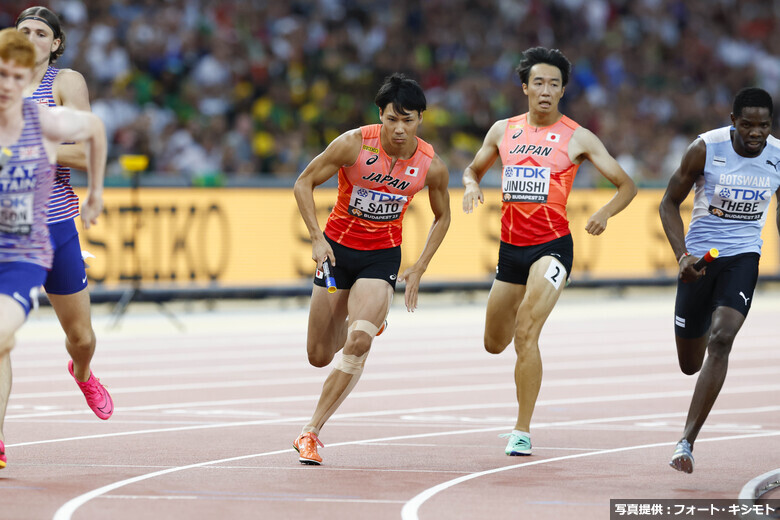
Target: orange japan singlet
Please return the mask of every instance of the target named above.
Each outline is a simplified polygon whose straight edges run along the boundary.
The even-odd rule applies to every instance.
[[[539,245],[570,234],[566,211],[566,204],[579,165],[572,163],[568,155],[568,144],[574,132],[580,125],[565,116],[551,126],[540,128],[528,126],[527,113],[509,119],[499,151],[502,162],[502,217],[501,240],[516,246]]]
[[[343,246],[361,250],[373,250],[390,248],[400,245],[402,238],[402,222],[403,216],[413,196],[425,186],[425,179],[435,152],[431,145],[417,137],[417,149],[411,158],[404,160],[398,159],[390,172],[391,159],[382,148],[380,140],[381,124],[362,126],[362,147],[357,160],[353,165],[340,168],[338,179],[338,198],[325,226],[325,235]]]

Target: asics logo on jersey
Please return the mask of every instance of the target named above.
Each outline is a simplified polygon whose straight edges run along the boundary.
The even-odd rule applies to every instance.
[[[512,135],[512,139],[516,139],[522,135],[523,133],[523,129],[520,129],[520,130],[516,132]]]
[[[746,297],[742,291],[740,291],[739,294],[744,300],[746,306],[748,304],[748,300],[751,298]]]

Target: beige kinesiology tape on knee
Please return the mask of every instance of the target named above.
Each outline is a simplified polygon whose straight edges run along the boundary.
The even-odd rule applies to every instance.
[[[361,356],[343,354],[336,364],[335,368],[347,374],[356,375],[362,373],[364,363],[368,353],[366,353]]]
[[[354,331],[361,331],[366,333],[372,338],[374,338],[379,330],[379,328],[372,323],[366,320],[355,320],[350,326],[348,330],[350,334]]]

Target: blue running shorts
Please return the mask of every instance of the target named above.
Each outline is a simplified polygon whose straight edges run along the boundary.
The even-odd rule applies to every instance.
[[[6,294],[18,302],[24,309],[26,315],[28,315],[33,304],[31,292],[41,286],[46,278],[47,272],[45,268],[36,264],[25,262],[0,262],[0,294]]]
[[[74,219],[50,224],[49,228],[54,252],[53,265],[43,286],[48,294],[63,295],[75,294],[87,287],[87,277],[80,247],[79,238]]]

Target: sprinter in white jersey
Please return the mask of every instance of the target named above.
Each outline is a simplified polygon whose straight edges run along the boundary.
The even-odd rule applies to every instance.
[[[731,116],[732,126],[712,130],[701,135],[690,145],[670,181],[660,206],[660,214],[665,232],[680,266],[675,311],[675,330],[679,364],[685,374],[692,375],[700,371],[690,406],[682,437],[676,446],[670,465],[676,470],[691,473],[694,467],[693,445],[724,383],[732,344],[749,311],[757,278],[762,242],[760,237],[773,193],[780,197],[780,141],[770,135],[774,105],[770,95],[760,88],[745,88],[736,95]],[[694,206],[688,232],[685,236],[679,207],[695,185]],[[693,264],[711,248],[719,249],[719,256],[700,271]],[[780,206],[776,224],[780,231]]]
[[[59,145],[57,152],[58,161],[47,219],[54,249],[54,261],[43,286],[66,335],[66,348],[71,358],[68,364],[69,372],[86,398],[87,404],[100,419],[108,419],[113,412],[113,402],[109,393],[91,371],[90,364],[95,351],[96,339],[91,321],[90,302],[85,269],[75,219],[79,214],[79,200],[70,184],[70,167],[86,170],[86,155],[83,143],[68,143]],[[57,15],[45,7],[35,6],[24,10],[16,19],[16,28],[32,42],[36,50],[36,61],[32,80],[25,90],[25,96],[40,104],[51,107],[62,106],[85,111],[90,111],[88,90],[83,76],[75,70],[54,68],[51,64],[64,52],[65,37]],[[82,209],[95,205],[95,200],[88,196],[84,199]],[[96,188],[102,191],[103,177],[94,180]]]

